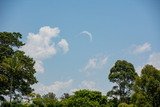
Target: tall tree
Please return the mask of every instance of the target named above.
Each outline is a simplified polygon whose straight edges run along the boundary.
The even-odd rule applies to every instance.
[[[108,77],[110,81],[117,84],[117,86],[114,86],[112,90],[108,92],[108,96],[110,97],[114,97],[114,99],[116,98],[118,99],[119,97],[121,103],[122,102],[127,102],[130,97],[132,90],[132,89],[134,82],[135,78],[136,80],[137,73],[135,71],[134,66],[130,63],[124,60],[117,60],[117,61],[113,67],[111,68],[110,73]]]
[[[13,83],[14,77],[13,79],[14,75],[18,75],[16,74],[20,72],[19,71],[23,68],[23,65],[18,58],[18,56],[17,58],[14,54],[13,56],[9,58],[5,58],[2,62],[1,65],[5,71],[7,78],[8,76],[9,82],[9,88],[10,86],[9,90],[10,98],[10,103],[12,98],[13,88],[12,90]]]
[[[141,74],[141,76],[136,79],[136,82],[134,88],[135,92],[133,96],[132,95],[133,102],[137,105],[146,105],[146,101],[148,104],[149,105],[153,107],[159,107],[160,103],[160,70],[157,69],[151,65],[147,65],[142,69]],[[143,99],[144,102],[142,102],[142,97]]]
[[[18,47],[25,45],[19,40],[23,37],[22,36],[20,33],[12,32],[14,33],[6,32],[0,32],[0,64],[1,64],[4,58],[7,57],[8,57],[14,54],[14,49],[12,48],[20,48]],[[0,66],[0,96],[6,94],[7,94],[6,91],[8,86],[6,85],[8,82],[8,78],[6,76],[2,66]]]
[[[26,56],[24,52],[18,50],[19,47],[24,45],[23,44],[20,40],[22,36],[20,33],[16,33],[0,32],[0,96],[5,95],[10,95],[10,100],[12,99],[12,95],[15,95],[17,91],[18,92],[22,95],[25,95],[33,91],[33,90],[31,87],[31,85],[37,82],[37,81],[34,75],[36,71],[35,72],[34,65],[35,63],[33,59],[27,56]]]

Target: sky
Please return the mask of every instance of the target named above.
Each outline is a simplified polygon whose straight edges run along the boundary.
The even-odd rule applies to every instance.
[[[118,60],[126,60],[134,65],[136,71],[140,76],[140,72],[144,65],[151,64],[160,70],[160,0],[85,0],[13,0],[0,0],[0,31],[15,32],[19,32],[23,35],[22,40],[25,44],[25,45],[19,49],[23,51],[29,56],[33,58],[36,62],[34,67],[37,71],[35,75],[39,82],[32,87],[34,88],[36,93],[43,94],[50,92],[54,92],[59,97],[64,93],[69,93],[71,94],[75,91],[81,89],[88,89],[101,91],[104,95],[115,85],[108,80],[108,75],[115,62]]]

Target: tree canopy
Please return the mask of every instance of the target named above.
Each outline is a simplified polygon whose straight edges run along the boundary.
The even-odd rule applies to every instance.
[[[157,69],[151,65],[147,65],[142,69],[141,76],[137,78],[135,84],[134,88],[135,92],[133,96],[132,97],[133,102],[137,102],[135,103],[139,106],[144,105],[149,105],[153,107],[158,107],[160,104],[160,70]]]
[[[107,103],[107,96],[104,96],[100,93],[102,92],[97,91],[93,91],[84,89],[85,90],[80,90],[75,92],[74,95],[73,95],[66,99],[62,100],[62,105],[65,107],[104,107]]]
[[[124,60],[117,60],[117,61],[113,67],[111,68],[110,73],[108,77],[110,81],[117,84],[117,86],[114,86],[112,90],[108,92],[108,96],[113,97],[118,99],[119,98],[120,98],[120,102],[127,102],[127,101],[131,94],[133,85],[134,83],[135,78],[136,80],[137,73],[135,71],[134,66],[130,63]]]
[[[36,78],[34,75],[36,72],[34,68],[34,64],[35,64],[34,60],[28,56],[25,55],[25,53],[17,49],[19,48],[19,47],[24,45],[20,40],[22,36],[20,33],[14,33],[16,32],[11,33],[5,32],[1,32],[0,35],[0,96],[5,95],[10,95],[10,101],[12,98],[12,96],[15,96],[17,92],[22,95],[26,95],[32,92],[33,90],[30,86],[37,82]]]

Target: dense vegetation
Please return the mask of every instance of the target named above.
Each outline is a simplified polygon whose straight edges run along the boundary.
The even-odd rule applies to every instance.
[[[22,35],[19,33],[0,32],[0,105],[3,107],[11,107],[9,106],[16,107],[160,107],[160,71],[151,65],[147,65],[142,69],[140,77],[136,74],[133,64],[130,63],[124,60],[117,60],[114,66],[110,70],[108,78],[110,81],[116,84],[112,89],[112,90],[107,93],[107,95],[102,95],[102,93],[98,91],[87,90],[85,89],[77,91],[72,95],[67,94],[69,93],[64,93],[60,99],[57,99],[55,94],[52,91],[47,94],[42,96],[33,92],[31,85],[38,83],[34,75],[36,72],[34,68],[35,63],[33,59],[28,56],[23,52],[17,49],[25,44],[20,41]],[[5,98],[5,96],[9,96],[10,100],[8,102]]]

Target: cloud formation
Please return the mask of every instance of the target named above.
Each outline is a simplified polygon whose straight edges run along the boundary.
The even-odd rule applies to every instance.
[[[160,70],[160,53],[152,53],[149,57],[147,64],[151,64],[152,65],[158,69]]]
[[[136,54],[138,54],[146,52],[151,50],[151,44],[150,44],[146,42],[147,43],[145,43],[141,45],[137,45],[133,46],[133,49],[131,53]]]
[[[76,91],[83,89],[93,90],[94,91],[98,91],[102,92],[102,94],[106,95],[106,91],[105,90],[100,88],[100,87],[97,86],[96,82],[89,80],[85,80],[81,82],[77,88],[74,88],[70,90],[70,94],[72,94]]]
[[[94,90],[98,90],[98,88],[96,88],[96,83],[93,81],[89,81],[85,80],[81,82],[78,87],[70,90],[71,95],[72,93],[81,89],[85,89]]]
[[[45,85],[41,83],[40,83],[33,85],[33,87],[35,90],[35,92],[41,95],[47,94],[48,92],[52,92],[56,94],[57,95],[63,94],[60,92],[64,92],[62,91],[68,88],[72,85],[73,81],[71,78],[70,80],[66,81],[55,81],[53,84],[49,85]]]
[[[88,73],[94,71],[94,70],[103,68],[103,66],[107,63],[108,57],[104,56],[96,56],[98,57],[94,57],[88,60],[87,64],[85,66],[83,71]]]
[[[83,31],[79,34],[81,35],[90,37],[89,38],[91,43],[92,41],[92,34],[90,32],[86,31]]]
[[[137,66],[135,69],[135,70],[140,77],[141,74],[141,70],[142,70],[144,65],[142,66]]]
[[[69,46],[68,42],[64,39],[61,39],[61,40],[58,44],[59,47],[62,48],[63,52],[66,53],[69,51]]]
[[[81,87],[85,89],[93,89],[91,90],[96,89],[96,83],[92,81],[87,81],[85,80],[81,82]]]
[[[26,55],[28,55],[33,58],[36,62],[34,68],[35,66],[36,71],[43,73],[45,70],[43,66],[43,60],[44,60],[50,57],[55,55],[57,52],[57,48],[56,50],[55,43],[53,41],[54,38],[57,37],[60,32],[59,28],[58,27],[52,28],[48,26],[45,26],[40,28],[38,33],[37,34],[31,33],[30,32],[27,38],[26,44],[19,49],[23,51],[24,51]],[[63,39],[60,41],[62,46],[61,47],[66,53],[69,49],[68,44],[66,40],[64,39]]]
[[[141,73],[141,71],[146,64],[152,65],[156,68],[160,70],[160,53],[159,52],[157,53],[152,53],[144,64],[141,66],[136,67],[136,71],[138,74],[139,76]]]

